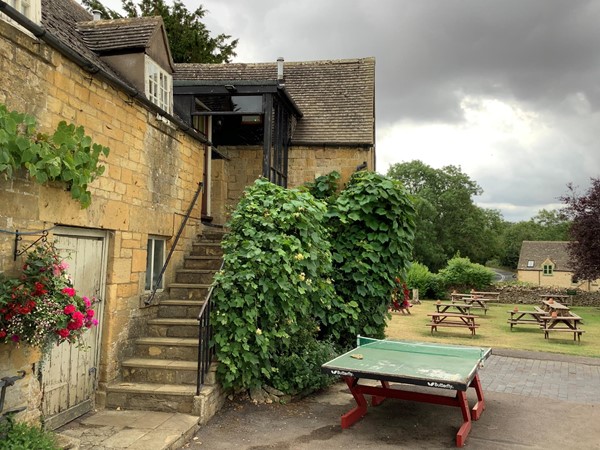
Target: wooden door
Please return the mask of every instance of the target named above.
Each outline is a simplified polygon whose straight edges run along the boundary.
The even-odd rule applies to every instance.
[[[84,334],[84,344],[82,348],[66,343],[54,347],[41,363],[40,376],[42,395],[42,411],[45,429],[55,429],[72,420],[88,412],[93,408],[95,392],[97,385],[97,374],[99,358],[103,302],[95,303],[96,316],[99,322],[98,327],[93,327]],[[77,293],[102,300],[104,296],[105,277],[106,243],[105,233],[83,230],[64,229],[56,231],[54,241],[69,266],[67,271],[72,278]]]

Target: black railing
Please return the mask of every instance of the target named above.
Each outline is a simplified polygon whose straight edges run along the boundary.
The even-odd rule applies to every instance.
[[[202,306],[197,319],[199,328],[198,337],[198,349],[197,386],[196,395],[199,395],[211,365],[214,354],[214,346],[212,342],[213,337],[212,328],[210,317],[213,307],[212,296],[214,288],[214,282],[210,288],[206,296],[205,302]],[[223,270],[223,261],[219,270]]]
[[[145,305],[149,305],[152,303],[158,289],[161,283],[164,274],[180,238],[181,235],[189,217],[203,187],[203,182],[199,182],[198,187],[186,213],[180,226],[170,250],[159,274],[156,278],[151,292],[148,298],[144,301]]]

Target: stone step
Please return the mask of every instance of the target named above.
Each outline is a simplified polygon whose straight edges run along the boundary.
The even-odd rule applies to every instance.
[[[193,283],[173,283],[169,285],[169,294],[170,298],[185,299],[189,300],[194,299],[203,300],[205,299],[211,284]]]
[[[186,256],[184,259],[184,269],[201,269],[220,270],[222,262],[222,258],[217,256]]]
[[[190,300],[162,300],[158,307],[158,312],[157,314],[158,318],[184,318],[193,319],[197,318],[203,304],[204,304],[204,300],[196,299]]]
[[[177,412],[189,414],[193,414],[194,404],[194,397],[196,393],[196,385],[172,384],[148,383],[121,382],[107,386],[106,408],[173,412]]]
[[[148,319],[148,337],[161,337],[184,338],[197,338],[199,331],[199,322],[195,319],[167,318]]]
[[[196,386],[197,380],[198,363],[192,360],[188,361],[169,359],[135,358],[128,358],[122,362],[123,379],[125,382],[146,383],[172,384],[191,385]]]
[[[175,281],[178,283],[189,283],[212,284],[216,270],[217,269],[180,269],[176,271],[176,277]]]
[[[135,340],[135,356],[139,358],[148,358],[190,361],[195,361],[198,357],[198,338],[178,338],[156,337],[142,337]]]
[[[189,255],[196,256],[222,256],[223,252],[220,241],[211,242],[205,241],[200,241],[192,244],[192,248]]]

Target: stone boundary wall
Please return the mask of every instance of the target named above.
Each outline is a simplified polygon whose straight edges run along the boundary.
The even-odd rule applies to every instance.
[[[600,292],[589,292],[576,289],[563,289],[533,286],[495,285],[491,289],[500,293],[498,303],[513,303],[536,304],[540,302],[539,294],[545,294],[554,293],[560,295],[575,293],[571,296],[572,306],[600,306]]]

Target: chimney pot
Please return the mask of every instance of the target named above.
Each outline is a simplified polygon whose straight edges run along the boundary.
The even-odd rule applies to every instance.
[[[93,21],[96,21],[101,20],[101,11],[97,10],[93,10],[92,12],[93,16]]]
[[[277,80],[281,83],[283,83],[284,79],[284,58],[280,56],[277,60]]]

